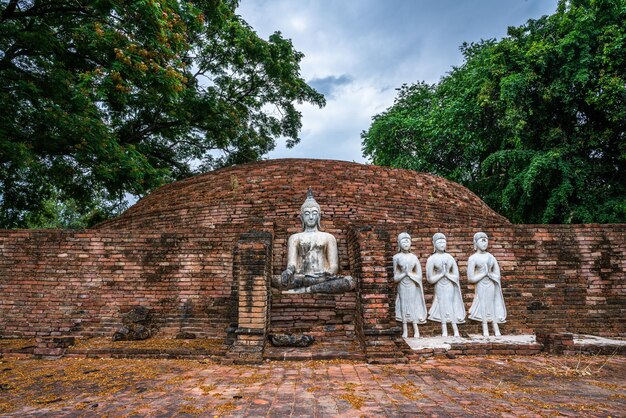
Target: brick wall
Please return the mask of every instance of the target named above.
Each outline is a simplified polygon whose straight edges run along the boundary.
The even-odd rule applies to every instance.
[[[238,229],[230,226],[203,233],[189,231],[169,233],[96,231],[76,232],[48,231],[0,231],[0,337],[29,337],[37,335],[110,335],[121,326],[121,315],[135,306],[147,306],[153,309],[162,335],[172,336],[181,331],[193,332],[200,336],[221,336],[233,320],[231,309],[233,242],[239,234]]]
[[[172,336],[181,331],[195,332],[200,336],[222,336],[226,328],[237,321],[233,308],[233,248],[242,227],[224,226],[205,234],[190,231],[165,233],[96,231],[70,233],[57,231],[0,231],[0,336],[5,337],[28,337],[38,335],[111,335],[121,324],[121,314],[140,304],[154,309],[161,335]],[[508,322],[500,328],[506,333],[526,333],[538,330],[565,331],[611,336],[625,336],[626,306],[626,225],[578,225],[574,226],[516,226],[481,229],[490,235],[490,252],[498,259],[502,272],[503,291],[508,310]],[[322,340],[330,338],[353,338],[359,327],[388,329],[398,325],[393,319],[395,295],[392,285],[391,259],[395,251],[397,233],[406,229],[413,235],[413,251],[419,256],[423,269],[432,250],[431,235],[438,230],[409,225],[402,228],[379,229],[374,240],[372,230],[361,236],[359,245],[352,237],[352,273],[358,280],[359,290],[341,295],[281,295],[273,290],[270,324],[275,332],[295,331],[310,332]],[[459,263],[464,301],[468,309],[473,298],[473,286],[467,285],[466,261],[473,252],[472,241],[476,228],[441,228],[448,235],[448,250]],[[438,323],[419,326],[423,335],[434,335],[439,332]],[[479,332],[479,324],[469,321],[460,328],[470,333]],[[427,306],[432,303],[432,286],[425,284]],[[380,231],[384,231],[385,241],[380,239]]]
[[[456,259],[460,270],[463,300],[468,311],[474,296],[474,286],[468,284],[466,269],[469,256],[473,253],[473,235],[480,230],[486,232],[490,239],[488,251],[496,257],[501,268],[503,292],[508,313],[507,323],[500,327],[503,333],[532,333],[538,330],[563,331],[610,336],[626,336],[626,225],[524,225],[472,228],[427,228],[420,224],[415,224],[406,228],[390,230],[390,242],[394,251],[385,255],[389,290],[392,282],[392,258],[397,247],[396,238],[398,233],[407,230],[412,234],[414,251],[420,259],[424,273],[424,282],[426,305],[430,309],[434,288],[425,281],[425,267],[427,258],[432,254],[432,235],[436,232],[444,232],[448,239],[447,251]],[[480,333],[480,323],[468,320],[460,329],[470,333]],[[419,328],[427,335],[434,335],[440,332],[439,323],[429,323]],[[392,305],[389,314],[391,319],[395,311]],[[395,303],[395,292],[390,299]]]
[[[431,235],[440,231],[449,235],[448,250],[459,262],[465,305],[470,308],[474,289],[466,284],[466,259],[473,253],[472,236],[481,229],[490,235],[490,249],[501,265],[504,294],[510,321],[501,327],[504,333],[525,333],[537,330],[578,332],[625,336],[626,308],[626,225],[513,225],[494,213],[471,192],[452,182],[425,174],[334,161],[278,160],[230,168],[169,185],[148,196],[119,218],[87,231],[0,231],[0,337],[28,337],[38,335],[111,335],[121,324],[121,314],[138,305],[153,308],[163,336],[172,336],[181,331],[195,332],[200,336],[223,336],[226,329],[236,323],[237,287],[233,280],[233,252],[242,233],[254,230],[272,231],[271,270],[278,275],[286,266],[286,242],[289,235],[301,230],[298,214],[307,186],[312,186],[323,213],[322,229],[338,237],[341,274],[351,274],[358,280],[358,290],[341,295],[286,296],[273,291],[269,325],[276,331],[301,330],[314,333],[321,339],[341,338],[366,340],[365,329],[382,335],[398,325],[393,318],[395,294],[392,288],[391,260],[395,251],[397,233],[407,231],[413,235],[413,248],[424,266],[432,250]],[[437,323],[421,326],[422,335],[435,335],[440,331]],[[479,324],[469,322],[460,329],[473,333],[479,331]],[[432,301],[432,286],[425,284],[427,307]]]
[[[236,339],[228,351],[227,358],[231,361],[237,363],[255,363],[261,361],[268,331],[270,308],[270,283],[268,279],[272,274],[271,266],[272,236],[271,232],[265,231],[250,231],[242,235],[236,245],[234,255],[234,276],[236,292],[237,320]]]
[[[395,294],[389,280],[387,264],[388,256],[391,252],[389,233],[382,228],[362,227],[352,228],[349,236],[351,264],[358,280],[356,289],[357,297],[357,319],[356,324],[357,332],[362,342],[368,361],[375,362],[391,358],[399,362],[396,345],[394,341],[399,332],[393,313]]]
[[[272,289],[272,302],[270,324],[272,333],[305,333],[313,336],[319,341],[356,341],[355,329],[356,297],[354,292],[349,292],[342,294],[308,294],[304,295],[282,294],[277,289]]]
[[[346,231],[345,226],[355,222],[374,224],[392,221],[403,223],[418,219],[423,223],[447,223],[455,225],[475,225],[481,223],[509,223],[506,219],[492,211],[482,200],[461,185],[433,175],[407,170],[394,169],[339,161],[318,160],[281,159],[265,161],[226,168],[166,185],[144,198],[118,218],[99,224],[98,229],[118,228],[129,229],[172,229],[200,227],[209,228],[216,224],[247,222],[251,219],[261,217],[273,221],[282,233],[288,228],[299,228],[298,211],[306,196],[306,189],[311,186],[323,212],[322,227]]]
[[[322,229],[338,239],[340,259],[340,272],[347,274],[349,268],[347,234],[351,224],[376,225],[396,224],[400,226],[413,223],[418,218],[423,225],[449,224],[457,226],[491,224],[509,224],[507,220],[494,212],[471,191],[455,183],[430,174],[337,161],[284,159],[265,161],[226,168],[164,186],[143,199],[118,218],[99,224],[96,229],[145,230],[212,229],[217,225],[246,223],[259,218],[274,224],[274,271],[281,271],[286,264],[286,242],[290,234],[302,231],[298,211],[306,196],[307,187],[311,187],[322,211]]]

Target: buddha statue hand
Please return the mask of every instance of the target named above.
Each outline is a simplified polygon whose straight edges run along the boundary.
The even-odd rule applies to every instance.
[[[309,286],[320,283],[324,282],[328,278],[330,277],[328,273],[324,272],[319,272],[317,273],[310,273],[305,275],[299,274],[295,274],[293,282],[297,287],[305,286]]]
[[[286,270],[284,270],[281,274],[280,287],[283,288],[287,288],[289,285],[293,280],[295,269],[293,266],[288,266]]]

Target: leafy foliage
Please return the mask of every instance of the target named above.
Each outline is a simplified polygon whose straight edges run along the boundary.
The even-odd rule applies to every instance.
[[[395,104],[385,112],[374,117],[369,130],[362,133],[364,155],[370,158],[373,163],[430,172],[464,184],[480,196],[493,208],[517,223],[555,223],[626,222],[626,3],[622,0],[561,0],[555,14],[529,21],[521,27],[509,28],[508,36],[498,42],[491,40],[462,45],[464,64],[448,73],[434,87],[421,83],[401,87]]]
[[[310,102],[323,107],[324,97],[307,85],[299,74],[302,56],[279,32],[264,41],[235,12],[237,2],[232,0],[145,0],[137,1],[99,0],[84,2],[73,0],[10,0],[0,3],[0,209],[0,227],[32,226],[35,219],[47,218],[52,207],[77,208],[79,218],[99,211],[101,216],[123,208],[126,193],[140,196],[165,183],[220,166],[256,160],[273,148],[277,137],[286,136],[288,147],[297,144],[302,115],[295,109],[295,103]]]

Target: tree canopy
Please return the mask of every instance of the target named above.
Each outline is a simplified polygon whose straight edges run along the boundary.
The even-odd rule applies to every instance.
[[[420,83],[402,86],[393,106],[375,117],[369,129],[362,133],[364,155],[375,164],[425,171],[451,179],[469,187],[497,211],[516,223],[599,223],[626,222],[626,2],[622,0],[561,0],[555,14],[528,21],[524,26],[508,28],[508,36],[500,40],[486,40],[461,46],[465,63],[453,69],[435,85]]]
[[[46,225],[59,214],[58,205],[71,209],[71,224],[90,224],[122,205],[127,194],[140,196],[165,183],[220,166],[255,160],[274,148],[276,138],[285,137],[289,147],[297,143],[302,119],[294,104],[306,102],[324,106],[324,97],[301,79],[299,63],[303,57],[278,31],[264,41],[236,12],[237,0],[144,0],[138,1],[98,0],[86,2],[71,0],[3,0],[0,4],[0,196],[0,228]]]

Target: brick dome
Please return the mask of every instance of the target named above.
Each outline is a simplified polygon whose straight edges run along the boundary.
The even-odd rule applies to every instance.
[[[309,186],[313,188],[315,197],[322,209],[322,228],[326,230],[339,230],[350,224],[361,225],[394,224],[419,224],[429,228],[444,228],[448,226],[471,226],[479,228],[486,225],[510,224],[508,220],[494,212],[476,195],[461,185],[437,176],[412,171],[339,161],[300,159],[276,159],[229,167],[193,177],[164,186],[142,199],[119,217],[97,225],[97,229],[151,229],[155,230],[211,228],[221,224],[244,224],[259,220],[273,222],[277,231],[299,227],[298,213]]]

